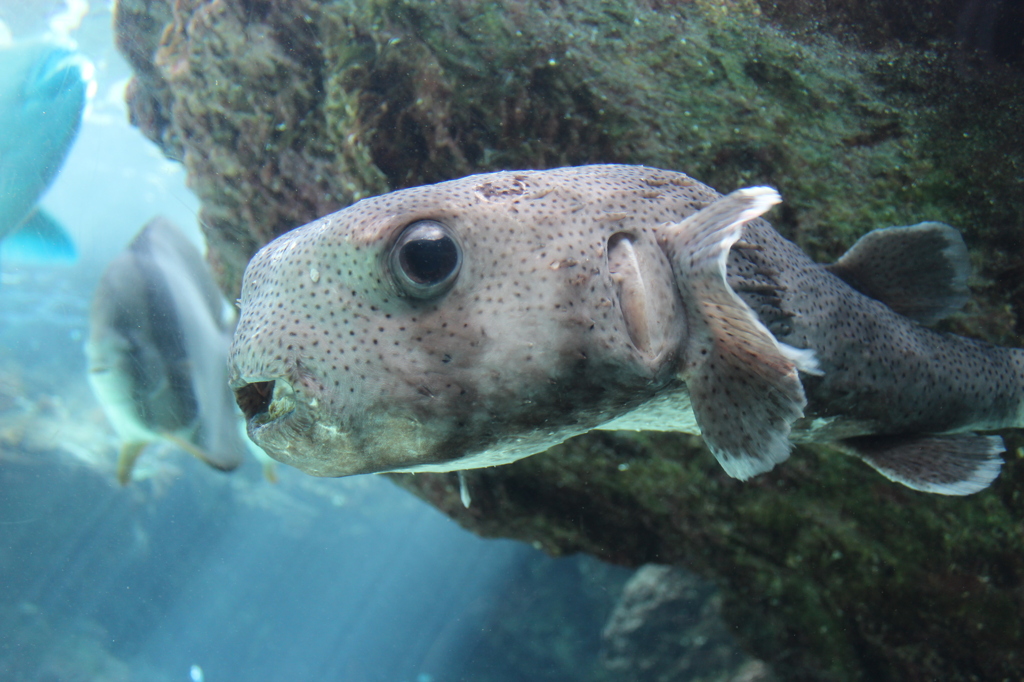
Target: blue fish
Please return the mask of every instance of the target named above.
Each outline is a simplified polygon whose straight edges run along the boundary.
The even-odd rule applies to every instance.
[[[0,238],[8,241],[6,249],[37,260],[74,258],[74,246],[57,223],[37,209],[37,203],[57,175],[80,128],[91,78],[92,66],[82,55],[65,45],[42,39],[0,46]]]

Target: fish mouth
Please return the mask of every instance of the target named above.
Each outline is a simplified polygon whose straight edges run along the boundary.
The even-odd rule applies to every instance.
[[[244,414],[251,437],[254,437],[259,430],[274,423],[280,423],[295,413],[297,405],[294,389],[290,383],[283,379],[249,382],[234,390],[236,402]]]

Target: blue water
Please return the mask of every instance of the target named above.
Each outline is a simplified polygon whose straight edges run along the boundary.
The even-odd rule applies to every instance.
[[[590,559],[552,560],[520,542],[479,539],[381,476],[318,480],[282,466],[277,484],[268,483],[254,459],[232,474],[221,474],[166,446],[153,446],[142,456],[136,481],[122,489],[112,475],[118,444],[86,385],[83,349],[93,276],[87,267],[6,265],[0,302],[0,593],[0,680],[188,680],[195,665],[205,680],[325,680],[442,682],[467,678],[459,671],[497,666],[493,680],[536,680],[546,661],[507,670],[490,634],[517,626],[499,622],[511,604],[538,606],[513,609],[520,623],[550,618],[552,585],[579,619],[564,626],[584,630],[595,662],[603,618],[588,611],[581,571]],[[607,569],[611,586],[620,585],[627,572]],[[618,595],[610,591],[603,603],[608,607]]]
[[[375,682],[438,682],[478,678],[483,670],[494,680],[566,679],[562,670],[542,657],[509,662],[510,652],[495,645],[516,624],[551,617],[553,590],[574,619],[565,629],[582,632],[582,650],[595,657],[602,620],[586,589],[610,590],[599,602],[611,605],[626,573],[598,566],[594,560],[573,558],[555,561],[520,543],[477,538],[380,476],[321,481],[279,466],[280,483],[270,484],[254,460],[230,476],[212,471],[182,453],[158,446],[144,453],[136,481],[121,489],[112,476],[118,443],[86,385],[82,345],[87,333],[89,300],[103,267],[150,217],[161,213],[185,228],[199,245],[195,199],[185,186],[182,168],[166,160],[127,123],[122,91],[129,71],[111,46],[109,8],[93,7],[74,35],[96,64],[98,88],[69,159],[42,205],[66,227],[79,249],[78,263],[43,266],[0,258],[0,637],[0,680],[181,681],[343,680]],[[0,16],[18,31],[43,30],[50,5],[2,2]],[[603,576],[588,587],[583,574]]]
[[[213,474],[189,463],[183,476],[156,500],[151,490],[121,491],[85,468],[43,464],[0,467],[0,486],[5,492],[0,514],[5,595],[17,599],[8,608],[37,610],[60,624],[91,622],[102,630],[99,646],[134,669],[165,673],[160,679],[184,679],[191,665],[200,665],[207,680],[403,680],[426,674],[441,681],[467,661],[498,600],[508,598],[509,578],[534,551],[513,541],[480,541],[381,478],[360,483],[354,500],[341,507],[312,492],[289,501],[270,494],[263,508],[244,499],[259,483],[211,485],[202,478]],[[17,656],[18,651],[0,649],[0,656]]]

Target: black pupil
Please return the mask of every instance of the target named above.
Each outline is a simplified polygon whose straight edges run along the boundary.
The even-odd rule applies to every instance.
[[[399,256],[400,265],[405,274],[416,283],[429,285],[441,282],[455,269],[458,261],[458,250],[452,239],[442,233],[434,236],[413,239],[401,246]]]

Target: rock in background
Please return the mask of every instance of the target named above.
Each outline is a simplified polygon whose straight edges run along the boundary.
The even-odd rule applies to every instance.
[[[776,185],[787,201],[771,217],[778,228],[819,259],[833,258],[870,228],[938,219],[963,229],[977,266],[974,304],[945,328],[1019,346],[1024,324],[1024,126],[1024,75],[1019,4],[992,0],[786,0],[507,1],[121,0],[117,13],[118,42],[137,72],[128,97],[134,122],[172,158],[182,160],[200,200],[212,259],[226,293],[236,294],[245,263],[260,245],[287,230],[370,194],[501,168],[536,168],[596,162],[640,163],[681,170],[724,191],[752,183]],[[453,474],[395,478],[475,532],[521,538],[556,554],[582,551],[629,567],[651,562],[691,567],[722,586],[724,617],[752,654],[767,661],[782,679],[833,680],[1019,679],[1024,673],[1024,466],[1014,437],[1003,474],[990,490],[964,500],[914,494],[823,448],[801,448],[778,470],[744,484],[726,478],[696,437],[595,434],[509,466],[469,473],[474,505],[463,509]]]
[[[696,682],[772,682],[774,678],[763,662],[751,659],[736,650],[734,639],[720,618],[721,598],[713,587],[692,574],[674,567],[649,564],[637,570],[626,586],[603,631],[602,662],[613,678],[631,682],[673,682],[677,680]]]

